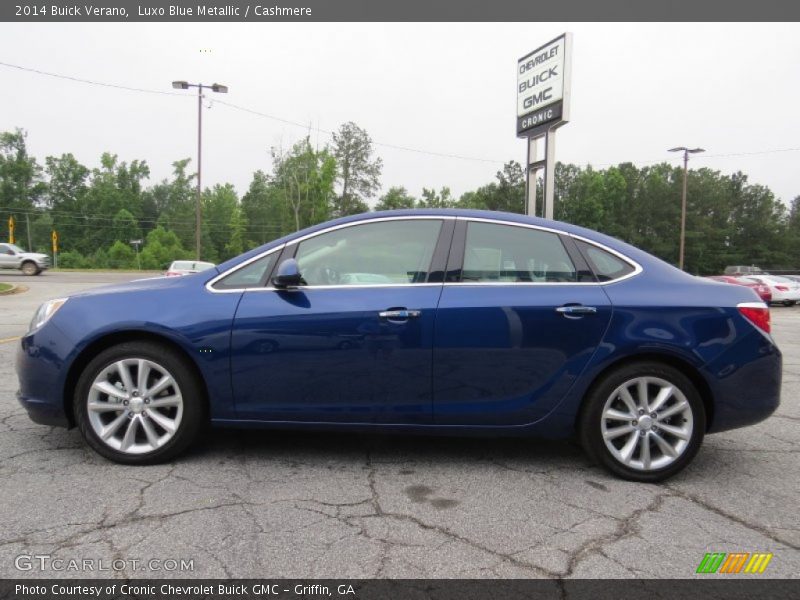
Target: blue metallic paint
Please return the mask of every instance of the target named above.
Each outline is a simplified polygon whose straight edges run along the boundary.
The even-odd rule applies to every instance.
[[[42,328],[24,335],[18,352],[19,398],[35,421],[65,425],[75,370],[105,336],[141,332],[169,340],[195,363],[208,391],[212,421],[219,424],[249,427],[292,427],[403,430],[465,433],[520,434],[560,437],[572,434],[583,396],[598,376],[613,366],[645,355],[676,362],[704,382],[712,412],[710,432],[756,423],[772,413],[780,400],[781,354],[770,338],[756,329],[734,306],[759,299],[751,289],[696,279],[621,241],[572,225],[504,213],[441,211],[396,211],[351,217],[313,227],[258,248],[219,266],[218,270],[179,278],[160,278],[95,289],[73,296]],[[603,285],[445,285],[212,293],[205,286],[212,277],[272,248],[330,226],[375,218],[419,215],[493,219],[552,228],[604,245],[640,263],[644,272],[629,279]],[[377,319],[377,311],[401,307],[421,309],[421,319],[397,324]],[[570,302],[598,307],[598,313],[571,320],[555,312],[554,308]]]

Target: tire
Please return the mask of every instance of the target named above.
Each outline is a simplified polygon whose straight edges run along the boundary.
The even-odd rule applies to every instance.
[[[187,449],[198,437],[208,419],[204,389],[187,359],[166,345],[148,341],[133,341],[119,344],[102,351],[85,367],[76,385],[73,408],[76,424],[88,444],[102,456],[117,463],[133,465],[154,464],[169,461]],[[139,392],[141,387],[152,390],[153,394]],[[140,376],[145,378],[141,386]]]
[[[33,276],[38,275],[41,271],[36,263],[32,261],[25,261],[21,266],[21,271],[27,276]]]
[[[794,305],[795,303],[795,301],[794,301],[787,300],[782,302],[783,306],[788,307],[790,307]]]
[[[579,436],[584,449],[591,459],[623,479],[641,482],[658,482],[673,476],[687,466],[695,456],[702,442],[706,427],[705,409],[699,393],[688,377],[677,369],[663,363],[647,361],[639,362],[618,368],[607,375],[590,390],[585,399],[579,422]],[[639,400],[641,385],[645,386],[649,413],[644,410]],[[661,398],[660,393],[665,397],[662,404],[656,404]],[[665,388],[672,388],[669,394]]]

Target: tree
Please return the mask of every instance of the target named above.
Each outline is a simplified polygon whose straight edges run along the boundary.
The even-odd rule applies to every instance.
[[[456,205],[456,201],[452,198],[450,188],[445,186],[437,193],[435,189],[423,188],[422,197],[419,201],[418,206],[421,208],[451,208]]]
[[[408,193],[405,187],[391,187],[386,194],[381,197],[375,207],[376,211],[386,210],[407,209],[414,208],[416,204],[416,199]]]
[[[332,135],[332,153],[336,160],[337,168],[337,180],[341,182],[341,192],[334,201],[332,216],[339,217],[368,210],[367,200],[380,188],[379,179],[382,169],[382,159],[373,157],[372,141],[367,132],[352,122],[347,122],[341,126],[339,130]]]
[[[333,195],[333,186],[336,175],[336,161],[326,150],[314,151],[307,137],[294,145],[289,152],[284,153],[279,149],[272,148],[274,171],[273,180],[279,191],[280,199],[288,214],[290,225],[295,232],[306,226],[327,220],[330,213],[330,202]]]
[[[46,186],[41,180],[42,170],[36,159],[28,154],[26,144],[27,133],[17,128],[14,132],[6,132],[0,133],[0,204],[5,212],[24,211],[29,210],[38,204]]]

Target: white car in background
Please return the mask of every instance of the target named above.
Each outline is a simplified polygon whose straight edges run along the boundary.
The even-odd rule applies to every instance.
[[[173,261],[165,273],[167,277],[187,275],[214,268],[216,266],[214,263],[198,261],[184,260],[177,261]]]
[[[800,301],[800,283],[784,277],[773,275],[751,275],[738,278],[747,281],[762,283],[768,285],[772,293],[772,303],[781,303],[787,306],[793,305]]]

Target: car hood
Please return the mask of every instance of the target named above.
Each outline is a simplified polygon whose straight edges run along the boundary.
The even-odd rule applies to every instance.
[[[73,297],[79,297],[120,294],[132,292],[166,290],[198,283],[198,279],[205,281],[218,274],[214,268],[210,270],[194,274],[181,277],[171,277],[161,276],[139,279],[128,282],[97,287],[81,291],[71,295]]]
[[[24,253],[19,254],[22,258],[38,259],[46,258],[50,258],[47,254],[39,253],[33,253],[28,252]]]

